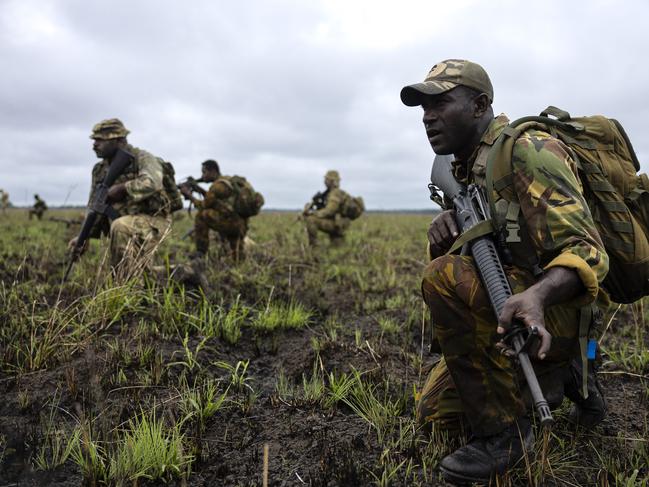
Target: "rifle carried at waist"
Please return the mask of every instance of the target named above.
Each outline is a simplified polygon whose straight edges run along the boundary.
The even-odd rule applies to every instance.
[[[111,187],[129,164],[134,156],[125,150],[119,148],[110,163],[108,171],[102,182],[97,185],[94,190],[92,199],[89,204],[86,215],[77,238],[75,246],[72,250],[69,264],[64,275],[62,283],[66,281],[73,265],[79,257],[89,238],[93,227],[98,217],[105,216],[112,220],[116,219],[119,215],[107,202],[108,192]]]
[[[496,317],[500,315],[506,300],[513,295],[492,235],[489,207],[481,189],[475,185],[466,186],[456,181],[451,168],[452,156],[436,156],[431,173],[431,183],[429,187],[433,201],[441,201],[439,190],[452,201],[455,209],[455,219],[462,235],[470,231],[475,237],[466,241],[464,248],[468,247],[472,255]],[[527,352],[535,336],[521,321],[514,320],[505,340],[511,345],[517,355],[542,425],[548,427],[554,422],[547,402],[542,392]]]
[[[67,226],[65,227],[68,228],[74,225],[79,225],[83,222],[81,220],[69,219],[57,217],[49,217],[48,220],[51,221],[59,223],[63,223]]]
[[[329,193],[329,189],[322,192],[317,192],[312,198],[311,202],[309,206],[307,206],[306,211],[315,211],[324,208],[326,204],[327,197]]]

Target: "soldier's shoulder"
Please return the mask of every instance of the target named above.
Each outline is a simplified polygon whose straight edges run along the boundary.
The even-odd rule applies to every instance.
[[[101,172],[105,165],[105,161],[103,160],[99,160],[101,161],[97,161],[93,166],[92,171],[93,176],[98,174]]]
[[[517,138],[514,145],[513,153],[514,159],[524,159],[530,156],[536,156],[540,154],[551,156],[553,155],[562,159],[567,155],[568,149],[562,141],[545,131],[537,129],[531,129],[526,131]]]
[[[126,150],[131,153],[137,161],[152,160],[158,161],[157,157],[151,153],[143,149],[129,145]]]

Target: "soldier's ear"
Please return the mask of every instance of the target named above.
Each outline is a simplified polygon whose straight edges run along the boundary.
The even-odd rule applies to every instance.
[[[475,118],[481,118],[487,111],[491,107],[491,102],[488,95],[484,93],[482,93],[477,96],[473,99],[474,107],[474,114]]]

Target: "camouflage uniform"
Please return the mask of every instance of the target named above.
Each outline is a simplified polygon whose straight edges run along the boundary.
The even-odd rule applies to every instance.
[[[46,203],[38,196],[40,195],[34,194],[35,201],[33,207],[29,211],[29,219],[31,220],[34,215],[40,220],[41,220],[44,213],[48,208]]]
[[[198,211],[195,218],[194,229],[194,238],[197,251],[205,255],[209,248],[209,230],[211,229],[219,233],[222,238],[228,241],[233,256],[236,260],[243,257],[244,247],[243,243],[248,229],[248,219],[238,215],[234,208],[235,191],[227,176],[220,176],[211,185],[203,200],[195,202]]]
[[[335,182],[335,187],[327,190],[325,194],[325,206],[312,212],[308,209],[312,206],[308,202],[305,209],[306,213],[304,219],[307,231],[308,239],[311,246],[317,245],[317,232],[321,231],[329,235],[331,243],[335,245],[341,243],[344,239],[345,232],[350,224],[350,220],[342,216],[341,212],[343,203],[346,195],[338,186],[340,181],[340,177],[337,171],[328,171],[324,177]]]
[[[0,190],[0,206],[4,215],[9,206],[9,194],[4,190]]]
[[[574,270],[580,277],[586,292],[570,302],[545,309],[546,327],[553,337],[551,348],[543,362],[534,362],[542,387],[558,386],[563,394],[560,371],[574,357],[580,355],[577,340],[580,308],[594,301],[606,302],[607,298],[599,286],[608,271],[608,258],[583,196],[575,162],[562,142],[543,132],[531,129],[516,140],[513,155],[512,187],[515,194],[511,202],[496,199],[497,218],[517,221],[518,235],[507,243],[514,264],[505,268],[514,292],[520,292],[536,282],[539,268],[546,270],[558,266]],[[425,270],[422,285],[423,298],[431,310],[434,329],[444,357],[431,371],[417,405],[417,416],[421,423],[431,422],[443,430],[457,434],[466,423],[477,437],[496,434],[525,413],[525,407],[519,387],[516,367],[497,348],[496,319],[470,256],[446,255],[432,261]],[[456,180],[484,186],[486,162],[489,150],[509,121],[502,114],[491,122],[474,154],[466,164],[454,163]],[[529,260],[531,248],[537,257],[536,261]]]
[[[152,253],[170,227],[169,202],[163,187],[163,168],[159,159],[146,151],[127,144],[125,150],[134,156],[132,161],[113,184],[125,183],[126,197],[123,201],[111,204],[119,216],[111,222],[104,215],[97,219],[90,236],[97,239],[101,234],[110,234],[111,265],[115,268],[123,261],[133,263],[135,258],[143,258],[146,266]],[[125,137],[130,132],[125,129],[121,121],[113,118],[96,124],[90,137],[108,139]],[[109,161],[104,159],[93,166],[91,189],[89,201],[93,199],[96,186],[102,182],[108,171]]]

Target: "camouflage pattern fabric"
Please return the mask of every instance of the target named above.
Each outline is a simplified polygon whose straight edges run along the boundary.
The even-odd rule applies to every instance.
[[[422,423],[433,422],[439,428],[455,435],[468,422],[474,435],[484,436],[496,433],[522,415],[524,410],[517,369],[496,345],[498,338],[496,334],[497,323],[472,258],[468,256],[447,255],[436,259],[426,268],[422,285],[424,300],[431,310],[435,336],[439,341],[444,357],[431,372],[420,396],[417,407],[418,420]],[[545,312],[546,327],[553,337],[551,348],[545,360],[533,362],[538,374],[566,365],[579,351],[577,339],[580,307],[568,306],[554,306]],[[514,293],[521,292],[535,282],[534,276],[527,270],[511,266],[505,269]]]
[[[91,237],[96,238],[103,234],[111,234],[111,263],[121,262],[125,254],[126,242],[132,239],[133,253],[142,255],[150,246],[150,242],[156,242],[168,225],[168,204],[163,187],[163,168],[158,158],[141,149],[128,145],[125,149],[135,157],[117,179],[115,184],[125,183],[127,194],[125,200],[112,205],[119,217],[111,223],[107,217],[100,216],[91,231]],[[93,167],[89,201],[92,200],[96,186],[102,181],[107,173],[109,165],[108,160],[102,160]]]
[[[125,269],[132,270],[136,268],[149,268],[155,249],[169,229],[171,224],[171,218],[167,216],[141,215],[126,215],[114,220],[110,226],[110,240],[111,266],[115,269]]]
[[[37,195],[35,195],[35,201],[33,207],[29,211],[29,219],[31,220],[34,215],[40,220],[41,220],[44,213],[48,208],[46,203]]]
[[[108,140],[118,138],[125,138],[130,132],[119,119],[115,118],[104,120],[94,125],[90,137],[92,139],[97,139]]]
[[[2,209],[3,213],[6,213],[6,211],[9,207],[9,195],[6,191],[2,190],[0,190],[0,208]]]
[[[583,196],[576,174],[576,166],[562,142],[542,132],[529,131],[515,143],[512,175],[518,212],[517,217],[521,227],[518,238],[506,243],[512,254],[513,265],[505,268],[514,292],[520,292],[535,282],[533,270],[537,266],[546,270],[557,265],[575,270],[583,282],[585,292],[570,302],[547,309],[545,315],[547,329],[553,336],[551,350],[542,364],[535,363],[535,367],[556,367],[579,355],[578,336],[578,314],[581,307],[594,301],[606,303],[606,295],[599,287],[608,269],[608,259]],[[432,371],[418,402],[418,416],[421,422],[432,421],[442,428],[457,431],[464,420],[468,421],[473,435],[484,436],[494,434],[502,430],[525,412],[515,367],[497,346],[497,321],[492,311],[471,257],[448,255],[435,259],[425,270],[422,288],[424,300],[431,309],[435,336],[439,339],[444,358]],[[501,115],[494,120],[483,136],[480,145],[469,161],[454,163],[455,176],[459,181],[484,185],[487,153],[498,135],[507,124],[507,118]],[[538,260],[533,266],[529,259],[530,251],[523,246],[530,246]]]
[[[211,229],[219,233],[221,237],[228,241],[233,258],[237,260],[243,257],[244,249],[243,242],[248,229],[248,219],[239,216],[234,209],[234,199],[235,195],[231,185],[225,178],[220,178],[213,182],[203,200],[197,203],[198,212],[195,218],[194,231],[194,238],[197,251],[207,253],[209,246],[209,230]]]
[[[342,204],[345,196],[344,192],[338,188],[332,188],[327,194],[324,207],[313,212],[305,217],[304,221],[306,226],[309,242],[312,246],[317,244],[317,232],[321,231],[329,235],[332,243],[339,243],[344,237],[345,232],[350,224],[350,220],[341,216]]]
[[[400,95],[402,102],[408,106],[416,106],[421,105],[421,95],[439,95],[460,86],[466,86],[485,94],[493,101],[494,95],[492,84],[487,73],[480,65],[467,60],[455,59],[449,59],[433,65],[423,82],[407,86],[402,89]]]

